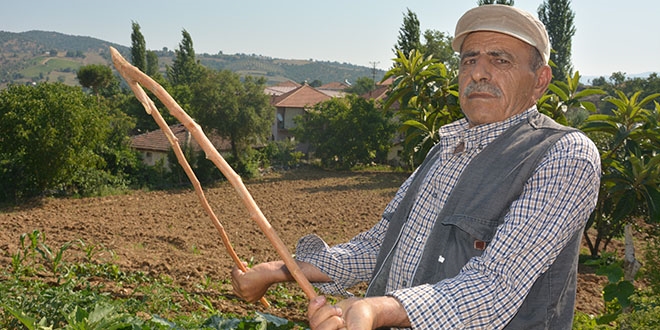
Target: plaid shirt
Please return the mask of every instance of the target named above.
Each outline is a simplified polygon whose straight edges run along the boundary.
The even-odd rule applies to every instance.
[[[564,135],[548,152],[526,184],[521,195],[511,206],[508,213],[482,256],[470,260],[456,277],[436,283],[409,287],[423,252],[423,248],[440,211],[467,164],[485,147],[507,129],[526,119],[529,114],[538,110],[534,107],[524,112],[501,122],[469,128],[466,120],[460,120],[440,128],[440,141],[434,148],[442,148],[442,155],[429,172],[420,189],[421,193],[414,204],[396,249],[387,286],[388,295],[396,297],[403,305],[414,328],[426,329],[473,328],[503,328],[513,316],[537,278],[547,270],[575,232],[582,230],[588,217],[595,206],[600,182],[600,160],[597,148],[585,135],[575,131]],[[315,234],[300,238],[296,251],[297,259],[314,264],[334,280],[330,283],[314,283],[323,291],[330,294],[351,295],[344,289],[371,279],[380,247],[389,224],[384,218],[371,229],[359,234],[348,242],[331,247]],[[403,183],[385,210],[386,214],[394,211],[403,197],[415,173]],[[464,151],[454,155],[455,147],[461,143],[465,145]]]

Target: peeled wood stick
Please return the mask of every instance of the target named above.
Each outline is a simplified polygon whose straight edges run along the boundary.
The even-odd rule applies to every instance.
[[[235,252],[227,234],[223,226],[211,208],[205,196],[201,185],[185,157],[176,137],[167,124],[151,99],[146,94],[136,81],[129,81],[129,85],[138,99],[143,105],[148,113],[150,113],[167,138],[173,148],[178,161],[184,170],[194,187],[197,195],[204,209],[221,235],[221,239],[226,249],[235,263],[241,270],[246,271],[247,269]],[[271,306],[263,296],[260,301],[265,308]]]
[[[148,113],[154,117],[161,128],[169,128],[151,100],[140,86],[141,85],[153,92],[156,97],[160,99],[173,116],[179,120],[188,130],[206,154],[206,158],[212,161],[219,169],[235,189],[252,218],[257,224],[268,239],[284,262],[293,277],[309,299],[317,296],[312,285],[304,275],[286,246],[279,237],[259,208],[239,176],[229,165],[211,143],[200,127],[178,104],[163,87],[124,59],[115,48],[110,47],[114,65],[127,82]],[[218,219],[213,216],[214,223],[223,236],[223,242],[230,252],[234,250],[226,239],[226,234]],[[241,269],[246,271],[242,263],[237,256],[234,260]]]

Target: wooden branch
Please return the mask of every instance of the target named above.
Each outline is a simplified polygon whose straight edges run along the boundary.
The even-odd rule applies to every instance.
[[[199,183],[181,151],[180,147],[176,138],[150,98],[146,94],[140,85],[154,93],[157,98],[161,100],[170,113],[184,125],[206,154],[206,158],[212,161],[224,175],[237,192],[252,218],[272,244],[294,278],[309,299],[317,297],[313,287],[304,275],[286,246],[281,240],[261,211],[238,175],[224,159],[202,131],[201,127],[184,111],[162,86],[125,60],[114,47],[110,47],[113,62],[115,67],[126,81],[138,99],[164,132],[172,145],[178,158],[186,173],[190,178],[207,213],[220,233],[223,243],[239,268],[246,272],[245,267],[232,248],[224,228],[215,215],[208,204]],[[267,304],[262,297],[262,303]]]

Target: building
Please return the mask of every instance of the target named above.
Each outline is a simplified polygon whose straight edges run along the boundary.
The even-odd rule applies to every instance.
[[[154,131],[149,132],[131,137],[131,147],[140,153],[143,163],[149,166],[153,166],[162,162],[165,167],[169,169],[173,162],[178,160],[168,159],[168,155],[172,147],[164,132],[159,129]],[[177,139],[179,144],[184,151],[187,148],[191,148],[195,151],[199,151],[202,149],[183,124],[176,124],[169,127],[172,132]],[[218,137],[210,136],[209,139],[214,146],[221,154],[231,151],[231,146],[229,142]]]
[[[275,122],[272,127],[272,141],[292,140],[293,136],[290,130],[295,127],[294,118],[304,114],[308,109],[321,102],[331,99],[331,96],[316,89],[306,84],[294,88],[285,93],[278,95],[273,95],[271,103],[276,108],[276,117]]]

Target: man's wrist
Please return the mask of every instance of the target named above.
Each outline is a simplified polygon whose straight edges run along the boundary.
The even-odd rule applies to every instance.
[[[374,328],[387,327],[410,327],[410,321],[404,307],[399,300],[391,296],[382,296],[380,297],[375,297],[365,298],[367,302],[371,305],[374,312]]]

